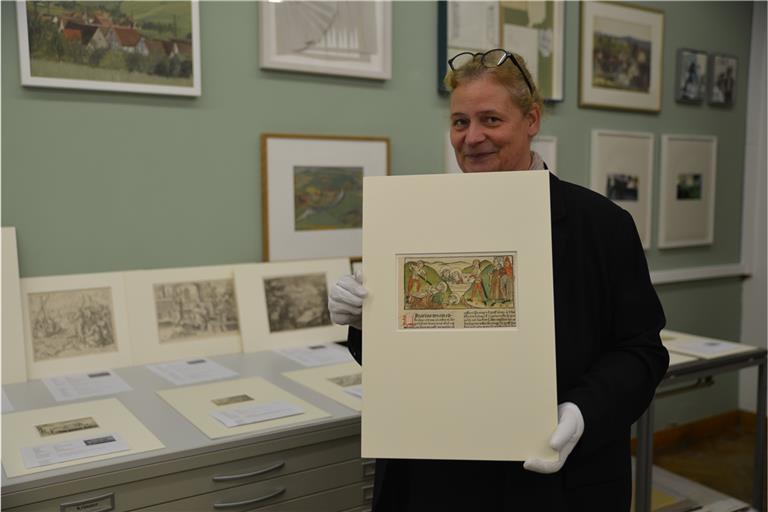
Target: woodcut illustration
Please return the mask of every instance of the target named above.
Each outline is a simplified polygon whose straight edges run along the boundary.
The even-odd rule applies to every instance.
[[[319,273],[282,277],[264,278],[264,287],[269,323],[270,332],[276,332],[331,325],[330,316],[327,305],[327,294],[326,277],[324,273]]]
[[[457,328],[480,327],[516,327],[516,288],[515,284],[516,252],[499,254],[404,256],[399,257],[399,268],[402,273],[402,287],[400,295],[400,328]]]
[[[215,399],[211,399],[213,403],[218,406],[222,406],[231,404],[244,402],[253,400],[253,398],[245,394],[237,395]]]
[[[357,386],[362,384],[362,373],[355,373],[355,374],[333,377],[327,380],[341,387],[345,387]]]
[[[117,351],[117,341],[114,328],[114,313],[110,287],[28,294],[28,303],[30,315],[33,357],[34,361],[38,361]]]
[[[74,419],[37,425],[35,427],[41,437],[45,437],[58,434],[89,429],[94,428],[98,428],[99,426],[92,416]]]
[[[316,167],[294,166],[294,197],[295,227],[296,231],[313,230],[362,228],[362,199],[363,167]]]
[[[176,341],[239,334],[239,321],[233,279],[221,279],[204,281],[161,284],[154,284],[154,294],[159,338],[160,342]]]

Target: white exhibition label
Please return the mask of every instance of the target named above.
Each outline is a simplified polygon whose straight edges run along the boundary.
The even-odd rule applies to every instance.
[[[2,413],[11,412],[15,409],[6,394],[4,388],[2,391]]]
[[[127,443],[116,433],[110,433],[86,438],[76,439],[21,448],[21,452],[24,464],[29,469],[79,459],[116,452],[129,450]]]
[[[300,347],[294,347],[275,349],[275,352],[296,362],[306,367],[312,367],[343,363],[353,361],[352,357],[347,348],[336,344],[325,344],[321,345],[316,345]]]
[[[238,376],[238,373],[215,362],[205,358],[196,358],[198,359],[176,361],[172,362],[145,365],[146,367],[154,373],[176,385],[184,385],[228,378]]]
[[[209,414],[227,427],[232,427],[249,424],[280,418],[302,414],[306,411],[300,407],[286,402],[279,401],[264,403],[225,409],[218,411],[213,411]]]
[[[42,380],[51,393],[55,400],[59,402],[113,394],[133,390],[121,377],[111,371],[102,371],[89,373],[47,378]]]
[[[363,390],[362,385],[353,385],[355,386],[350,386],[343,389],[343,391],[351,395],[362,399],[363,397]]]

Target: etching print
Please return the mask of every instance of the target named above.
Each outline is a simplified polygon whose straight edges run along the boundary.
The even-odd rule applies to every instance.
[[[264,290],[267,308],[270,333],[331,325],[327,304],[327,294],[326,275],[321,273],[264,278]]]

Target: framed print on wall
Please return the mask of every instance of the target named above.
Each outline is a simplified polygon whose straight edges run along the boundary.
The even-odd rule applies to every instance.
[[[688,49],[679,49],[677,52],[677,63],[675,87],[675,98],[678,102],[685,103],[700,103],[703,101],[707,91],[707,79],[708,77],[707,56],[706,52]]]
[[[260,2],[260,55],[262,68],[378,79],[391,79],[391,42],[392,38],[391,1],[384,0],[373,2],[356,1],[350,2],[335,1],[317,2]]]
[[[604,195],[626,210],[632,215],[644,249],[649,249],[651,244],[651,201],[653,172],[654,138],[653,133],[601,130],[593,130],[591,144],[591,189]]]
[[[597,2],[581,2],[580,44],[579,106],[625,110],[659,112],[661,108],[662,82],[663,36],[664,14],[660,11],[621,4]]]
[[[733,105],[736,86],[737,58],[730,56],[718,54],[714,54],[710,56],[709,103],[711,105],[724,106],[728,107]]]
[[[20,1],[16,2],[22,85],[28,86],[193,96],[201,96],[199,17],[198,1],[131,1],[120,2],[52,2]]]
[[[359,137],[274,134],[261,134],[262,189],[262,224],[263,260],[268,261],[342,257],[360,257],[362,253],[362,185],[364,177],[389,175],[389,139],[382,137]]]
[[[659,217],[658,244],[660,248],[669,248],[712,244],[714,235],[714,216],[717,149],[717,138],[713,136],[691,135],[672,135],[666,134],[661,136],[660,208]]]

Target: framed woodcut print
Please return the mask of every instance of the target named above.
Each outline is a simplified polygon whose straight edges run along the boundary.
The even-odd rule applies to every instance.
[[[372,2],[363,1],[287,2],[260,2],[260,51],[262,68],[378,79],[390,79],[391,75],[392,6],[389,0]]]
[[[688,49],[679,49],[677,53],[677,63],[675,89],[675,98],[678,102],[685,103],[700,103],[703,101],[707,91],[708,70],[707,65],[707,55],[705,52]]]
[[[17,15],[22,85],[29,86],[191,96],[201,96],[200,48],[198,2],[194,1],[128,1],[85,2],[81,1],[55,2],[17,1]]]
[[[660,11],[621,4],[595,1],[581,3],[580,44],[579,106],[612,109],[659,112],[661,108],[662,83],[663,37],[664,14]]]
[[[652,133],[603,130],[593,130],[591,145],[591,189],[607,197],[626,210],[632,215],[644,249],[649,249],[651,244],[651,201],[653,172],[654,138]]]
[[[736,57],[719,54],[714,54],[710,58],[709,97],[709,104],[728,107],[733,105],[736,87],[737,65],[738,62]]]
[[[713,136],[691,135],[672,135],[666,134],[661,137],[660,209],[659,216],[658,244],[660,248],[669,248],[712,244],[714,236],[714,216],[717,149],[717,138]]]
[[[362,253],[362,186],[364,177],[388,175],[389,171],[389,139],[382,137],[344,137],[280,134],[263,134],[261,138],[262,186],[262,233],[264,261],[292,260],[339,257],[360,257]]]

